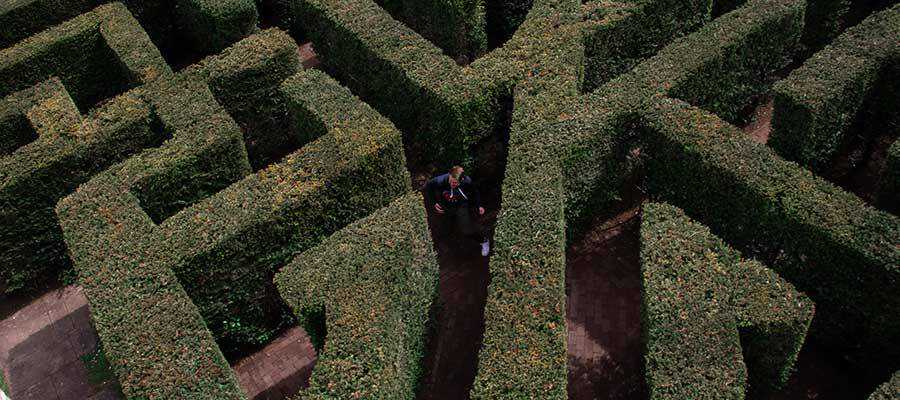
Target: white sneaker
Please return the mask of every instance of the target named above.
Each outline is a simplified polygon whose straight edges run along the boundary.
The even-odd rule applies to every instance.
[[[481,255],[485,257],[487,257],[490,251],[490,246],[489,241],[485,240],[482,244],[481,242]]]

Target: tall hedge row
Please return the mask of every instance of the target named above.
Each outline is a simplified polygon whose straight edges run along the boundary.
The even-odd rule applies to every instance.
[[[415,397],[415,390],[421,374],[421,360],[424,354],[429,313],[437,297],[438,267],[420,194],[412,192],[342,229],[295,258],[276,275],[275,282],[282,296],[310,332],[321,331],[319,314],[324,309],[324,348],[319,348],[320,353],[308,387],[302,390],[302,399],[379,398],[411,399]]]
[[[166,135],[156,127],[149,107],[140,97],[130,93],[117,97],[83,116],[78,108],[79,102],[82,107],[127,88],[170,75],[171,71],[137,23],[122,5],[107,5],[24,41],[18,45],[0,52],[4,99],[0,103],[0,124],[3,128],[3,153],[0,157],[0,286],[0,294],[30,288],[53,273],[63,270],[70,264],[53,209],[56,202],[95,174],[141,149],[161,143]]]
[[[83,112],[87,112],[95,104],[140,84],[154,79],[171,71],[138,23],[123,5],[116,3],[103,6],[22,41],[12,47],[0,50],[0,96],[6,96],[52,77],[58,77],[66,87],[74,101]]]
[[[455,59],[468,61],[477,58],[487,50],[487,40],[485,6],[485,0],[377,0],[376,2],[383,7],[393,15],[439,47],[447,54]]]
[[[155,84],[143,93],[166,129],[174,136],[158,149],[146,151],[98,175],[57,204],[56,209],[69,251],[75,264],[91,308],[93,321],[104,347],[105,352],[126,396],[130,398],[163,399],[244,399],[243,394],[229,365],[216,344],[197,308],[188,296],[175,274],[158,254],[161,231],[141,205],[141,194],[147,190],[146,183],[169,171],[184,171],[189,174],[203,176],[204,183],[211,180],[223,183],[250,172],[240,130],[215,101],[205,85],[188,80]],[[215,155],[212,160],[200,156]]]
[[[321,73],[310,71],[300,73],[284,82],[280,90],[293,111],[298,125],[322,135],[281,160],[164,221],[160,226],[166,239],[160,245],[161,256],[175,271],[224,348],[230,354],[246,345],[258,345],[267,342],[285,321],[271,280],[276,268],[284,263],[294,254],[316,244],[326,235],[382,206],[409,188],[401,138],[393,125]]]
[[[492,51],[463,68],[423,37],[397,20],[371,0],[281,0],[287,7],[286,13],[294,22],[292,30],[305,33],[316,45],[328,70],[370,104],[390,118],[416,141],[425,144],[432,160],[449,164],[469,162],[469,146],[493,131],[499,122],[503,99],[509,97],[515,82],[531,74],[548,73],[544,68],[557,62],[547,57],[558,56],[553,49],[546,46],[547,37],[565,29],[569,30],[578,17],[579,2],[570,0],[540,0],[531,5],[528,18],[505,45]]]
[[[584,35],[586,58],[584,90],[589,93],[616,76],[628,71],[640,62],[654,55],[672,39],[696,29],[709,20],[712,4],[711,0],[672,1],[667,0],[637,0],[628,2],[590,2],[585,16],[587,29]]]
[[[813,302],[772,271],[755,261],[746,259],[703,226],[688,218],[681,209],[662,203],[646,203],[642,209],[641,241],[642,303],[641,312],[645,375],[651,399],[743,399],[748,388],[763,392],[780,388],[787,381],[804,340],[814,312]]]
[[[121,0],[141,23],[159,47],[169,50],[176,46],[190,47],[192,51],[207,54],[215,52],[251,33],[256,27],[258,17],[255,2],[248,0]],[[0,8],[0,25],[5,27],[0,33],[0,48],[4,48],[52,26],[86,12],[112,0],[31,0],[11,2]]]
[[[883,76],[895,68],[890,66],[900,61],[900,44],[896,39],[900,34],[900,5],[875,14],[858,25],[848,30],[823,50],[815,54],[801,67],[795,70],[784,80],[775,85],[775,107],[772,132],[769,143],[781,155],[818,171],[827,166],[838,149],[848,138],[848,132],[856,115],[863,109],[864,101],[876,91],[879,82],[886,77],[896,79],[896,70],[892,75]],[[872,102],[896,113],[900,97],[889,93],[881,98]]]
[[[582,48],[580,37],[561,29],[547,35],[545,48],[556,49],[546,53],[547,64],[542,69],[517,84],[509,152],[504,183],[503,203],[495,234],[495,253],[491,259],[491,283],[486,304],[484,344],[479,356],[479,367],[472,393],[473,398],[566,398],[565,251],[567,236],[573,235],[581,221],[602,209],[603,202],[612,201],[629,165],[623,156],[628,146],[629,126],[637,120],[639,107],[650,95],[663,94],[676,82],[727,77],[735,71],[713,71],[701,76],[702,67],[732,55],[753,58],[774,47],[779,55],[789,47],[776,36],[754,41],[746,39],[766,26],[780,23],[793,28],[799,15],[796,1],[787,6],[762,1],[710,27],[705,28],[664,50],[662,55],[648,61],[634,73],[624,74],[590,96],[578,97]],[[684,54],[695,54],[688,64],[684,63]],[[769,65],[751,64],[750,68],[769,68]],[[724,40],[710,41],[712,35],[720,35]],[[703,52],[690,53],[699,46]],[[715,86],[715,91],[729,90]]]
[[[897,317],[898,300],[892,293],[900,277],[900,250],[894,245],[900,241],[900,219],[865,205],[858,197],[843,191],[795,164],[779,159],[768,147],[753,143],[732,126],[708,113],[676,100],[660,100],[644,114],[647,144],[650,153],[648,183],[651,193],[684,209],[690,215],[710,227],[712,231],[749,256],[759,257],[785,278],[816,301],[818,313],[813,325],[813,334],[827,343],[850,353],[868,354],[869,358],[857,361],[885,361],[887,366],[896,365],[900,349],[894,341],[900,331],[900,321]]]

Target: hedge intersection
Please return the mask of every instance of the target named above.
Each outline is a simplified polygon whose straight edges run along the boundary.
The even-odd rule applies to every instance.
[[[745,398],[780,390],[788,381],[803,343],[815,340],[885,382],[871,398],[889,398],[896,392],[899,348],[900,221],[895,213],[900,141],[888,147],[871,204],[820,176],[838,153],[878,135],[900,136],[896,86],[900,45],[900,5],[880,1],[858,25],[847,27],[860,6],[843,1],[763,0],[725,1],[427,0],[238,0],[70,1],[32,0],[0,8],[0,96],[0,294],[24,293],[74,266],[106,355],[127,399],[244,399],[230,361],[271,341],[285,327],[299,324],[310,334],[320,354],[309,384],[296,398],[416,398],[438,292],[439,269],[420,196],[412,190],[410,169],[423,164],[473,166],[476,143],[505,128],[504,104],[513,101],[500,210],[495,231],[482,344],[471,399],[567,399],[566,248],[592,218],[610,208],[623,181],[638,172],[649,199],[641,212],[642,332],[644,375],[651,398]],[[770,142],[760,145],[741,133],[748,101],[772,95],[775,108]],[[322,70],[302,67],[297,44],[309,40],[322,60]]]

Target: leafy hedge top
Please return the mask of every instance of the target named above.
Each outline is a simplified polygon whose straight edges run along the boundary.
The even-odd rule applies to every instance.
[[[844,140],[853,118],[861,109],[866,98],[874,94],[879,78],[896,79],[886,75],[888,68],[897,68],[895,64],[900,60],[900,44],[896,39],[900,34],[900,4],[884,11],[875,13],[859,24],[847,30],[823,50],[810,57],[801,67],[793,70],[789,76],[774,86],[776,104],[772,135],[769,144],[785,157],[817,170],[824,169]],[[886,107],[891,108],[891,99],[881,99],[889,103]],[[892,107],[898,107],[895,99]]]
[[[896,363],[898,348],[892,340],[900,331],[900,322],[894,316],[899,305],[892,289],[900,276],[900,250],[894,245],[900,241],[900,221],[894,216],[877,210],[797,165],[778,158],[770,148],[752,142],[737,129],[713,115],[676,100],[666,99],[655,102],[653,108],[643,114],[649,154],[648,186],[653,195],[679,206],[736,247],[749,254],[760,254],[780,274],[816,300],[818,314],[813,333],[833,346],[854,346],[874,358]]]
[[[681,82],[733,79],[743,69],[721,70],[699,68],[733,56],[738,62],[770,53],[783,54],[791,47],[778,36],[759,37],[755,35],[766,26],[781,24],[794,28],[801,15],[796,1],[786,8],[782,2],[759,1],[762,11],[749,7],[668,47],[663,54],[645,62],[639,72],[623,75],[593,95],[578,97],[580,43],[569,41],[576,36],[562,28],[544,36],[545,48],[548,63],[517,87],[504,189],[503,204],[495,235],[495,254],[491,260],[492,278],[485,311],[486,326],[483,349],[479,356],[479,370],[472,393],[473,398],[566,398],[566,346],[564,274],[566,234],[579,219],[597,208],[597,200],[610,200],[625,170],[617,165],[618,143],[626,127],[636,120],[642,102],[652,95],[672,87],[664,85],[657,91],[658,76],[649,73],[653,64],[665,65],[671,79]],[[691,65],[668,65],[677,53],[692,54]],[[720,93],[728,88],[703,86],[697,92]],[[708,39],[722,31],[735,32],[720,42]],[[698,54],[690,47],[699,43],[714,43]],[[788,29],[784,34],[790,37],[798,36],[800,31]],[[771,68],[767,65],[750,64],[748,68]]]
[[[308,388],[303,390],[302,398],[412,398],[419,378],[429,311],[437,294],[438,267],[430,236],[420,193],[410,193],[368,216],[351,224],[295,258],[276,275],[275,281],[282,296],[301,319],[324,306],[326,332],[324,352],[320,354]]]
[[[642,329],[646,347],[644,358],[647,382],[652,399],[715,398],[744,399],[748,372],[753,386],[777,387],[786,382],[813,316],[813,303],[773,272],[755,261],[742,259],[741,255],[709,232],[707,228],[692,221],[681,210],[666,204],[649,203],[644,205],[641,229],[642,309]]]
[[[12,47],[0,51],[0,96],[4,96],[55,76],[61,79],[80,108],[85,110],[94,103],[124,90],[169,74],[171,70],[140,25],[122,4],[116,3],[102,6],[24,40]]]
[[[202,318],[172,271],[155,256],[155,224],[141,208],[139,201],[129,190],[134,178],[153,172],[153,168],[135,168],[152,160],[152,151],[143,153],[101,174],[58,203],[57,210],[69,250],[79,273],[79,279],[91,306],[93,319],[112,367],[126,395],[132,398],[165,399],[185,398],[200,399],[244,399],[243,394],[232,371],[206,327]],[[240,131],[231,122],[231,129],[222,129],[230,119],[222,114],[205,85],[185,81],[157,87],[189,93],[192,107],[210,111],[202,122],[190,125],[190,136],[177,129],[173,136],[180,141],[191,140],[199,151],[210,151],[219,145],[243,150]],[[178,119],[157,106],[168,102],[157,103],[151,92],[149,100],[164,121]],[[164,153],[169,146],[164,145],[157,154]],[[242,165],[248,169],[245,152]]]

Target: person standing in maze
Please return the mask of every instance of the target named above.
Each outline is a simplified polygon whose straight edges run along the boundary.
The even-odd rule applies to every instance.
[[[465,237],[476,238],[480,241],[482,256],[487,256],[490,250],[490,246],[486,231],[477,219],[486,212],[480,202],[480,196],[470,177],[465,175],[462,166],[453,166],[448,173],[437,176],[428,181],[425,188],[429,201],[433,203],[433,209],[443,220],[443,225],[453,227]]]

